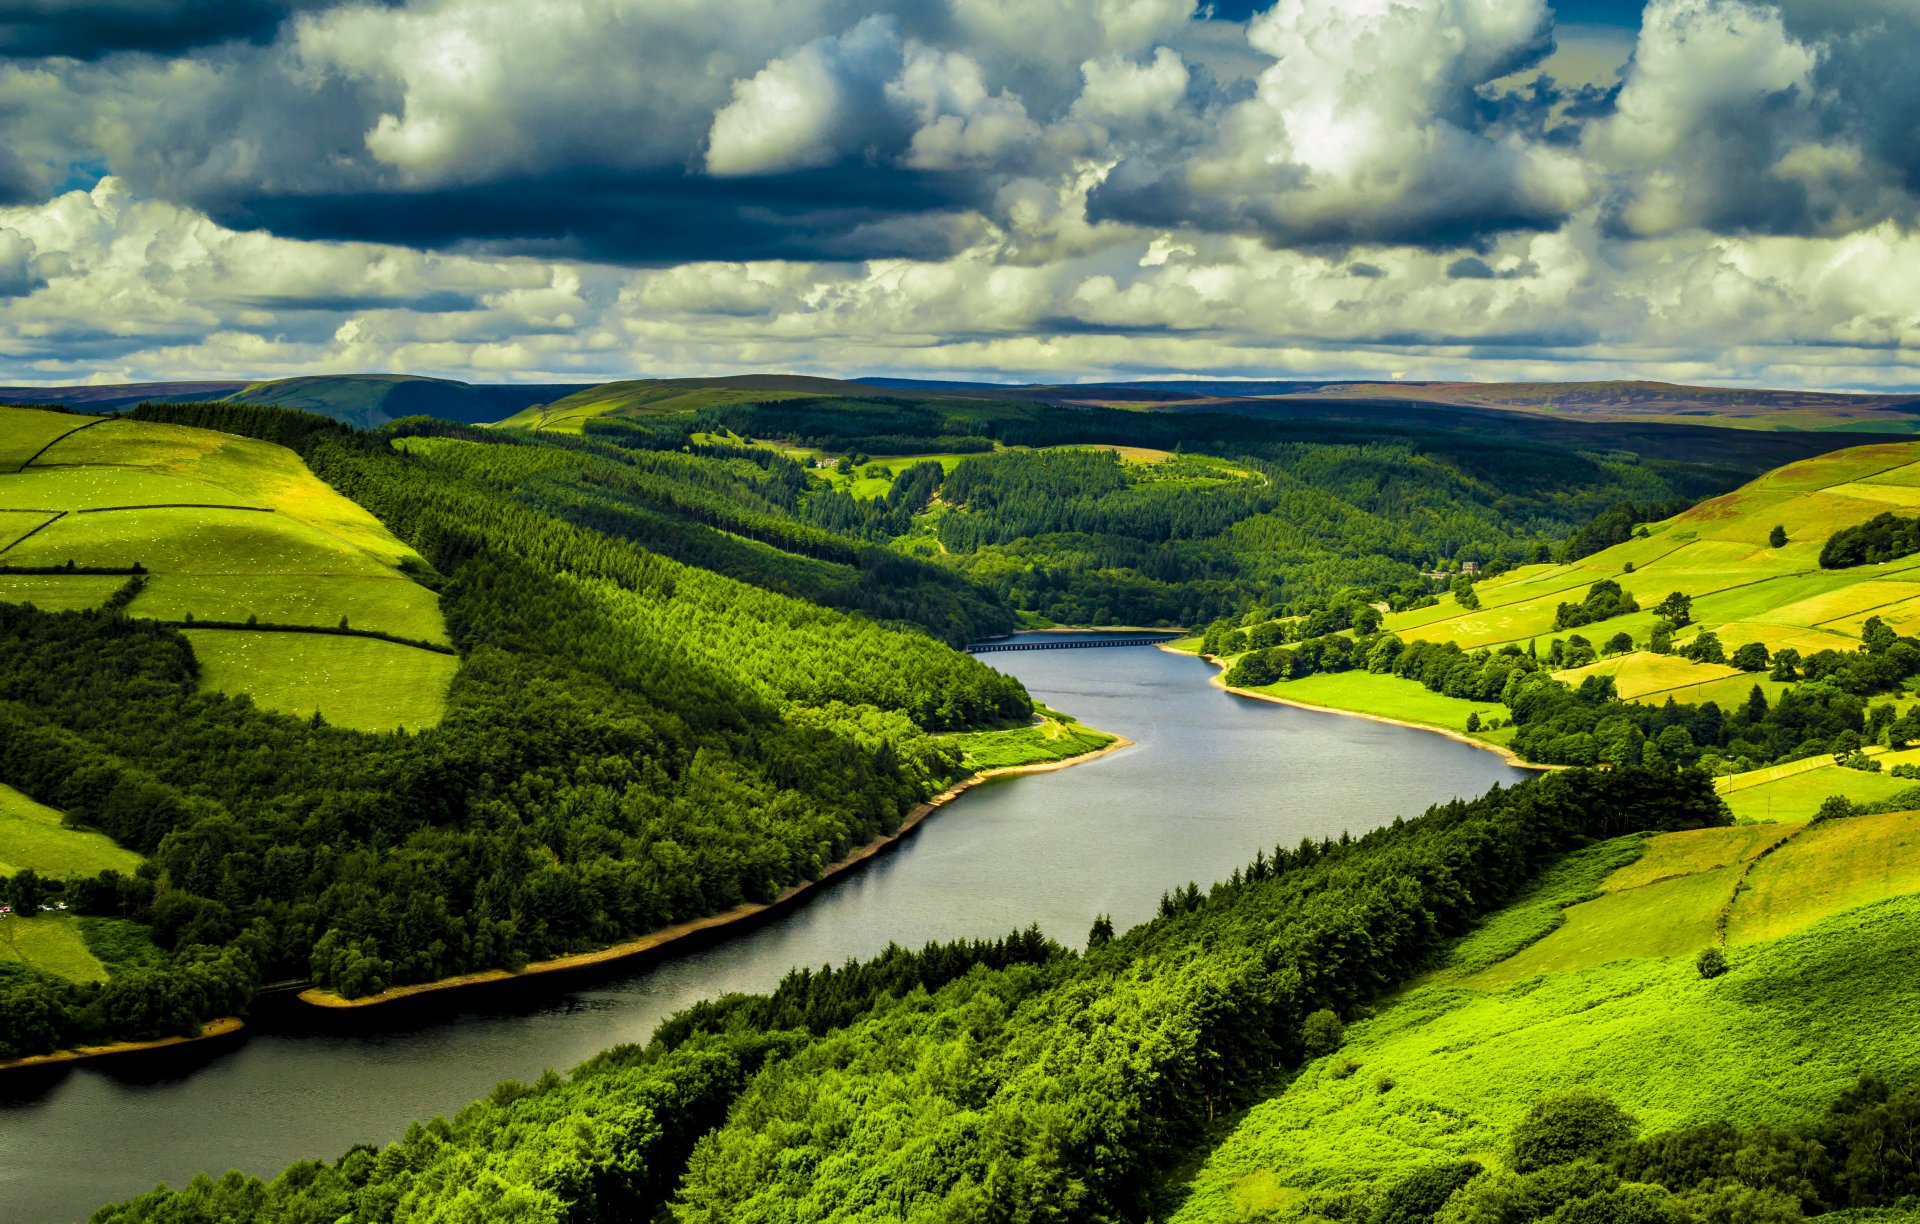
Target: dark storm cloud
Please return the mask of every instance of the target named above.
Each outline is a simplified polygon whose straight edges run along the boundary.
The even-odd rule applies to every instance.
[[[270,40],[290,13],[322,7],[331,0],[5,0],[0,5],[0,57],[68,57],[89,60],[124,51],[170,54],[237,39],[260,43]]]
[[[856,179],[831,168],[749,179],[717,179],[681,172],[641,177],[579,172],[429,191],[391,190],[242,197],[202,201],[216,220],[239,230],[263,229],[284,237],[382,242],[427,249],[449,249],[478,244],[496,252],[579,258],[616,264],[665,265],[700,259],[859,259],[881,255],[942,259],[965,244],[965,204],[974,193],[949,177],[874,170]]]

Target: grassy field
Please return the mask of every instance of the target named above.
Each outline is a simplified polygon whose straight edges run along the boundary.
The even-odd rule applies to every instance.
[[[1559,904],[1592,887],[1619,843],[1607,843],[1568,857],[1541,885],[1456,945],[1447,968],[1414,985],[1373,1017],[1350,1025],[1343,1049],[1308,1066],[1285,1088],[1249,1111],[1174,1193],[1176,1224],[1232,1224],[1305,1218],[1317,1195],[1451,1158],[1503,1165],[1511,1126],[1540,1097],[1579,1086],[1608,1094],[1653,1132],[1715,1119],[1780,1125],[1812,1120],[1865,1068],[1898,1083],[1920,1074],[1920,1033],[1910,1021],[1920,1006],[1920,982],[1906,969],[1920,953],[1920,816],[1857,818],[1803,831],[1734,829],[1649,838],[1644,856],[1611,870],[1600,897],[1565,909],[1565,924],[1538,939]],[[1712,941],[1717,909],[1764,840],[1792,834],[1787,847],[1759,860],[1735,904],[1729,974],[1707,981],[1694,969],[1692,952]],[[1460,976],[1512,947],[1539,972]]]
[[[110,419],[71,433],[58,432],[94,419],[0,408],[0,437],[51,440],[26,469],[0,475],[0,563],[21,567],[144,567],[151,576],[129,613],[171,622],[256,620],[265,625],[348,626],[441,645],[448,641],[436,594],[403,574],[400,565],[421,560],[372,515],[319,480],[293,452],[272,444],[228,434],[149,422]],[[440,717],[457,659],[366,638],[236,632],[192,637],[208,688],[250,695],[264,708],[309,715],[317,708],[336,725],[378,730],[429,725]],[[126,580],[112,577],[0,575],[0,598],[56,610],[96,607]]]
[[[1069,716],[1037,706],[1039,721],[1031,726],[1001,730],[958,733],[941,737],[961,748],[964,766],[975,771],[1044,763],[1067,759],[1100,750],[1115,742],[1115,736],[1083,726]]]
[[[90,425],[98,421],[97,417],[24,408],[6,408],[0,418],[0,473],[16,472],[45,447],[77,429]]]
[[[1498,703],[1477,703],[1432,692],[1413,680],[1358,671],[1319,674],[1251,690],[1307,705],[1422,724],[1463,732],[1469,715],[1477,713],[1483,722],[1493,718],[1508,719],[1511,712]]]
[[[1467,648],[1537,640],[1541,646],[1575,631],[1596,643],[1624,630],[1643,645],[1656,617],[1649,610],[1573,630],[1552,629],[1558,603],[1577,601],[1592,583],[1606,577],[1618,582],[1648,608],[1674,589],[1694,597],[1694,621],[1719,632],[1729,649],[1749,641],[1812,650],[1854,646],[1866,617],[1877,614],[1920,627],[1920,564],[1908,560],[1844,571],[1819,570],[1817,556],[1829,534],[1888,510],[1909,510],[1919,502],[1920,443],[1860,447],[1795,463],[1647,529],[1647,539],[1633,539],[1570,565],[1526,566],[1477,585],[1483,608],[1471,613],[1444,599],[1439,607],[1389,616],[1386,627],[1407,637],[1452,640]],[[1775,525],[1785,527],[1789,542],[1779,549],[1768,546],[1768,534]],[[1631,674],[1664,666],[1627,660],[1611,664]]]
[[[1920,814],[1905,812],[1828,821],[1799,832],[1755,866],[1732,909],[1727,932],[1730,944],[1755,943],[1778,938],[1831,916],[1888,897],[1920,892]]]
[[[368,731],[413,730],[437,724],[445,713],[446,695],[459,662],[457,657],[369,638],[329,635],[189,629],[186,634],[202,667],[201,685],[209,690],[247,694],[263,709],[298,715],[320,714],[332,725]]]
[[[121,847],[103,834],[62,827],[62,813],[39,803],[11,787],[0,785],[0,875],[10,875],[26,868],[53,878],[95,874],[108,869],[130,874],[143,862],[140,856]]]
[[[180,622],[191,612],[196,619],[243,622],[251,615],[268,624],[334,626],[345,616],[351,627],[375,628],[408,639],[445,644],[448,640],[435,593],[396,574],[389,572],[361,577],[319,576],[285,574],[229,575],[164,574],[151,579],[129,608],[133,615]]]
[[[0,602],[27,603],[46,611],[71,611],[98,607],[128,581],[126,577],[85,575],[63,576],[0,574]]]
[[[30,918],[16,916],[0,922],[0,963],[11,962],[41,972],[79,982],[105,981],[108,975],[107,969],[89,947],[80,920],[68,914],[40,914]]]
[[[1893,779],[1888,774],[1841,768],[1825,757],[1735,776],[1719,783],[1721,795],[1738,819],[1763,822],[1803,822],[1811,819],[1826,798],[1840,794],[1857,803],[1878,803],[1920,785],[1912,780]]]

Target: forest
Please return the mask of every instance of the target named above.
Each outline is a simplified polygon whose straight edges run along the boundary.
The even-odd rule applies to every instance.
[[[960,773],[959,750],[937,733],[1024,724],[1033,708],[1022,686],[925,634],[916,616],[959,636],[1005,615],[955,575],[768,514],[764,532],[796,552],[698,525],[698,512],[729,497],[734,526],[759,524],[750,490],[778,478],[744,458],[686,463],[604,447],[429,436],[438,426],[371,435],[277,410],[232,404],[142,408],[143,418],[265,435],[296,446],[316,473],[378,515],[429,562],[415,577],[437,589],[460,663],[444,723],[427,731],[372,734],[262,711],[244,699],[199,690],[195,656],[179,631],[125,615],[123,598],[81,613],[0,604],[0,780],[149,857],[138,873],[28,883],[88,913],[149,923],[163,961],[89,985],[10,968],[0,978],[0,1058],[107,1040],[192,1033],[201,1019],[242,1011],[260,982],[306,979],[348,996],[592,948],[778,893],[882,834]],[[684,561],[639,544],[662,506],[676,506]],[[838,593],[837,608],[780,589]]]
[[[1727,822],[1705,775],[1661,766],[1561,773],[1448,804],[1358,837],[1277,847],[1212,887],[1170,891],[1158,918],[1118,935],[1098,923],[1084,953],[1056,947],[1028,932],[997,942],[893,950],[873,962],[789,978],[773,995],[718,999],[669,1020],[647,1046],[614,1048],[563,1078],[502,1086],[452,1120],[416,1126],[386,1149],[356,1148],[332,1163],[302,1162],[269,1182],[233,1173],[102,1209],[98,1224],[367,1220],[631,1221],[654,1218],[664,1206],[682,1221],[790,1221],[848,1218],[1091,1221],[1142,1217],[1151,1211],[1158,1178],[1218,1117],[1251,1099],[1282,1069],[1322,1054],[1339,1017],[1364,1007],[1429,961],[1443,944],[1523,889],[1567,849],[1636,831],[1706,828]],[[1858,1195],[1865,1202],[1903,1191],[1899,1171]],[[1592,1185],[1562,1199],[1609,1192]]]
[[[795,517],[958,571],[1003,605],[1065,624],[1196,625],[1258,605],[1333,594],[1350,585],[1409,594],[1424,589],[1423,569],[1465,558],[1495,567],[1587,553],[1610,543],[1615,529],[1734,487],[1744,472],[1650,454],[1589,451],[1388,423],[1268,420],[1231,415],[1148,413],[979,399],[874,397],[739,403],[687,412],[587,421],[585,437],[639,452],[731,455],[783,471],[781,487],[804,488],[804,470],[769,445],[715,446],[715,435],[851,455],[945,455],[959,460],[941,481],[930,471],[897,482],[887,497],[863,504],[839,492],[801,497]],[[1153,454],[1130,461],[1111,447],[1138,448]]]

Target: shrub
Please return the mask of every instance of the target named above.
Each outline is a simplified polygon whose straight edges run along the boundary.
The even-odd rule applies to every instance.
[[[1696,968],[1703,979],[1712,979],[1723,975],[1730,969],[1725,954],[1717,947],[1709,947],[1701,951],[1696,960]]]
[[[1435,1165],[1420,1169],[1389,1186],[1381,1196],[1372,1215],[1372,1224],[1428,1224],[1453,1195],[1483,1172],[1479,1162],[1465,1160]]]
[[[1639,1124],[1605,1096],[1581,1089],[1541,1099],[1515,1127],[1512,1139],[1513,1167],[1523,1173],[1602,1155],[1634,1136]]]
[[[1308,1015],[1303,1022],[1301,1036],[1302,1048],[1308,1058],[1317,1058],[1333,1052],[1340,1046],[1344,1035],[1344,1026],[1336,1013],[1327,1009],[1320,1009]]]

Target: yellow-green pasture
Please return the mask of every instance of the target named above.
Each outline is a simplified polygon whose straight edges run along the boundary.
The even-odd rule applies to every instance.
[[[459,663],[458,657],[376,639],[340,635],[187,629],[187,637],[201,666],[201,687],[214,691],[244,694],[265,710],[304,716],[317,712],[332,725],[367,731],[415,730],[437,724],[444,715],[448,691]]]
[[[350,627],[374,629],[413,640],[447,644],[448,638],[435,593],[391,571],[361,576],[275,574],[239,575],[164,574],[151,578],[129,608],[131,615],[183,623],[189,615],[198,620],[243,623],[253,617],[263,624],[332,627],[345,618]],[[0,575],[0,590],[4,590],[5,577]]]
[[[1731,910],[1727,933],[1729,943],[1755,943],[1778,938],[1838,913],[1887,898],[1920,892],[1920,813],[1900,812],[1827,821],[1798,831],[1777,850],[1755,864]]]
[[[1856,448],[1790,465],[1661,523],[1646,525],[1646,534],[1571,564],[1525,566],[1476,585],[1482,608],[1470,612],[1443,598],[1439,607],[1388,616],[1385,628],[1410,638],[1453,641],[1468,649],[1534,640],[1542,646],[1576,632],[1597,644],[1623,631],[1643,647],[1656,620],[1651,606],[1676,589],[1692,597],[1694,625],[1681,638],[1706,628],[1720,632],[1728,649],[1752,641],[1809,652],[1855,645],[1866,618],[1879,614],[1897,627],[1920,628],[1920,557],[1835,572],[1819,569],[1817,557],[1828,535],[1881,513],[1920,505],[1920,442]],[[1557,606],[1582,600],[1587,588],[1603,578],[1616,581],[1642,604],[1641,612],[1570,630],[1553,629]],[[1789,538],[1781,548],[1770,547],[1768,534],[1779,525]]]
[[[0,473],[16,472],[43,449],[75,430],[95,424],[101,418],[20,407],[0,408]]]
[[[95,874],[109,869],[129,874],[140,866],[141,858],[98,832],[64,827],[62,814],[12,788],[0,784],[0,876],[28,869],[52,879]]]
[[[77,982],[97,982],[107,980],[107,970],[86,943],[79,920],[70,914],[37,914],[30,917],[17,915],[0,921],[0,962],[11,962],[39,972]]]
[[[587,421],[603,415],[632,416],[661,415],[740,403],[761,403],[814,396],[821,393],[812,392],[703,385],[677,380],[613,382],[578,392],[547,405],[527,408],[495,424],[496,428],[522,428],[580,435]]]
[[[1839,767],[1828,757],[1817,757],[1720,779],[1716,788],[1737,819],[1764,822],[1806,822],[1816,814],[1825,798],[1840,794],[1856,804],[1881,803],[1919,785],[1914,781],[1893,778],[1885,772],[1875,773]]]
[[[421,559],[372,515],[322,482],[292,450],[225,433],[150,422],[109,420],[59,435],[25,469],[0,476],[0,564],[23,568],[144,568],[149,580],[128,612],[171,622],[219,622],[349,628],[438,644],[448,641],[436,595],[400,569]],[[373,639],[307,634],[196,631],[191,637],[206,688],[252,696],[263,708],[307,715],[317,711],[335,725],[381,731],[430,725],[441,717],[456,658]],[[107,576],[0,574],[0,599],[54,610],[96,607],[127,579]],[[31,436],[45,415],[0,408],[0,437]],[[56,423],[86,423],[88,419],[59,417]]]
[[[0,602],[32,605],[44,611],[74,611],[99,607],[129,580],[125,577],[108,575],[29,575],[0,573]]]
[[[1323,673],[1249,690],[1309,706],[1361,714],[1464,732],[1469,716],[1477,714],[1483,724],[1495,718],[1510,719],[1510,710],[1496,702],[1475,702],[1432,692],[1414,680],[1356,670],[1337,673]]]

